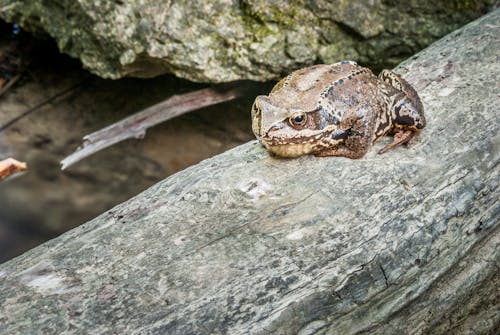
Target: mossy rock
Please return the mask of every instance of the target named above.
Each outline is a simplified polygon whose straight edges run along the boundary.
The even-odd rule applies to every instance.
[[[230,1],[169,1],[151,0],[138,2],[133,0],[109,1],[84,0],[59,2],[36,0],[0,0],[0,17],[11,22],[17,22],[26,30],[49,35],[56,40],[61,51],[81,60],[84,66],[92,72],[106,78],[119,78],[125,76],[148,77],[169,73],[198,82],[224,82],[242,79],[263,80],[275,79],[297,68],[319,62],[329,63],[344,59],[352,59],[376,69],[393,66],[437,39],[488,11],[494,4],[495,0],[447,1],[374,1],[322,0],[313,2],[276,0],[272,2],[256,0]]]

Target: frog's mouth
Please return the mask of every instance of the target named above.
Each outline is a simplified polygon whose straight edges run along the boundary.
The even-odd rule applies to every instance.
[[[316,150],[317,144],[309,142],[301,143],[290,143],[279,145],[271,145],[263,141],[260,141],[268,151],[278,156],[285,157],[297,157],[303,155],[309,154]]]
[[[301,130],[291,129],[283,125],[283,123],[272,127],[264,132],[260,129],[261,134],[260,138],[268,144],[274,146],[291,144],[295,144],[318,143],[331,138],[335,131],[338,131],[338,126],[334,125],[329,125],[321,129],[312,129],[306,128]]]
[[[307,134],[296,134],[292,135],[289,133],[280,129],[272,128],[262,133],[262,128],[259,128],[260,136],[257,136],[262,144],[267,150],[276,155],[284,157],[295,157],[311,153],[315,149],[321,138],[324,134],[320,131],[307,130]]]
[[[315,146],[319,139],[318,135],[322,135],[317,130],[315,133],[308,136],[300,136],[298,133],[296,137],[272,128],[262,134],[262,129],[260,124],[257,125],[252,125],[255,134],[261,143],[269,152],[282,157],[295,157],[309,154],[314,150]]]
[[[335,132],[338,128],[334,125],[330,125],[320,130],[304,129],[293,135],[285,129],[274,129],[272,128],[266,132],[259,138],[264,147],[271,152],[282,157],[295,157],[312,153],[317,151],[320,149],[334,145],[341,142],[346,138],[342,137],[334,137]]]
[[[269,145],[275,146],[291,144],[302,144],[318,142],[324,137],[329,135],[330,131],[320,130],[311,130],[309,129],[303,130],[292,135],[290,132],[277,130],[277,129],[272,128],[260,137]]]

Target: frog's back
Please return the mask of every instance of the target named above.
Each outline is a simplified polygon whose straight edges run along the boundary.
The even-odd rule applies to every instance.
[[[294,72],[280,81],[272,90],[269,97],[274,105],[290,109],[296,108],[306,111],[311,111],[321,108],[328,110],[335,109],[340,113],[359,103],[366,95],[371,96],[375,95],[377,79],[369,69],[362,67],[351,61],[344,61],[330,65],[326,65],[322,64],[299,70]]]

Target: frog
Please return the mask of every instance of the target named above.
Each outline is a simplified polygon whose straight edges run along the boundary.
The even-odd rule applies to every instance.
[[[414,140],[426,124],[422,103],[415,89],[401,76],[390,70],[382,70],[377,77],[371,70],[352,61],[342,61],[334,64],[319,64],[294,71],[276,84],[268,95],[260,95],[256,97],[251,110],[253,132],[262,145],[273,155],[284,157],[295,157],[311,154],[318,156],[339,156],[355,159],[362,158],[376,141],[387,135],[393,135],[393,140],[378,152],[382,154],[402,144],[408,144]]]

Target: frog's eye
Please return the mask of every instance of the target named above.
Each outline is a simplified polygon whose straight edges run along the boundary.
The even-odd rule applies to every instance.
[[[307,114],[303,113],[296,113],[290,117],[289,120],[290,124],[295,127],[297,127],[304,126],[307,120]]]

